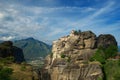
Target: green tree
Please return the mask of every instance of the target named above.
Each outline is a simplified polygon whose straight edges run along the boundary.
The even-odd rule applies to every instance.
[[[10,68],[3,68],[3,66],[0,70],[0,80],[11,80],[10,75],[12,74],[13,70]]]
[[[107,73],[105,72],[106,68],[105,70],[106,67],[105,67],[107,59],[110,58],[112,58],[116,56],[118,51],[117,47],[112,45],[111,45],[107,48],[99,47],[95,54],[92,56],[90,60],[93,61],[98,61],[102,64],[101,69],[102,67],[103,76],[104,74],[103,80],[107,80]],[[120,78],[120,77],[117,73],[114,77],[114,80],[119,80]],[[118,63],[119,63],[119,62],[118,61]]]
[[[98,61],[103,64],[105,63],[105,58],[101,50],[98,49],[95,54],[91,57],[90,61]]]
[[[109,47],[105,49],[104,54],[105,52],[105,57],[106,59],[114,57],[117,55],[118,49],[116,46],[110,45]]]
[[[109,58],[115,57],[117,54],[118,50],[116,46],[111,45],[107,48],[99,47],[95,53],[91,58],[90,60],[93,61],[98,61],[103,64],[104,62],[105,64],[105,61]]]
[[[65,58],[67,56],[65,54],[61,54],[61,58]]]

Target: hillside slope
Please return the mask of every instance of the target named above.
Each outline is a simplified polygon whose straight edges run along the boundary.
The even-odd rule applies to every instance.
[[[40,57],[45,57],[49,52],[50,54],[51,49],[51,46],[46,44],[47,43],[45,43],[41,41],[36,40],[33,38],[29,38],[25,39],[14,41],[14,45],[22,49],[23,49],[23,54],[24,52],[25,59],[30,59]]]

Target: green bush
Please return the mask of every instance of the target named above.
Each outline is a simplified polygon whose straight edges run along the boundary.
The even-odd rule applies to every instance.
[[[105,64],[104,65],[104,71],[106,75],[106,80],[120,80],[120,67],[118,63],[118,60],[109,60],[105,62],[107,63]]]
[[[25,65],[21,65],[21,69],[20,67],[21,71],[25,71],[26,70],[26,66]]]
[[[0,63],[5,64],[3,65],[14,62],[14,57],[10,56],[11,57],[1,58],[0,59]]]
[[[103,78],[102,77],[98,77],[97,80],[103,80]]]
[[[3,68],[3,66],[0,70],[0,80],[11,80],[10,74],[11,75],[13,73],[13,69],[9,68]]]
[[[67,56],[65,54],[61,54],[61,58],[65,58]]]
[[[103,64],[105,63],[105,58],[103,54],[102,55],[101,50],[97,50],[95,54],[91,57],[90,61],[98,61]]]
[[[104,52],[105,56],[106,59],[114,57],[117,55],[118,49],[116,46],[111,45],[107,48],[106,48]]]
[[[116,73],[114,76],[114,80],[120,80],[120,73]]]
[[[103,80],[120,80],[120,75],[119,77],[120,70],[119,66],[120,64],[120,60],[109,60],[109,58],[114,58],[117,54],[118,50],[116,46],[111,45],[107,48],[99,47],[95,54],[92,56],[90,60],[93,61],[99,61],[102,65],[103,63],[102,67],[103,75],[104,75]],[[112,73],[114,74],[111,74]]]
[[[71,60],[71,58],[69,56],[67,59],[67,62],[70,62]]]
[[[120,66],[120,58],[118,61],[118,65]]]
[[[97,51],[95,53],[91,58],[90,61],[98,61],[103,64],[104,64],[107,59],[115,57],[117,54],[118,49],[117,48],[116,46],[111,45],[107,48],[99,47]]]

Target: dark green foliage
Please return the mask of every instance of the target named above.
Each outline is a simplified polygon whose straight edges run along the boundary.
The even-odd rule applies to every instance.
[[[120,80],[120,73],[116,73],[114,76],[114,80]]]
[[[68,56],[67,62],[70,62],[71,60],[70,56],[69,58]]]
[[[104,80],[100,77],[98,77],[97,80]]]
[[[12,63],[10,62],[14,62],[14,57],[12,56],[4,58],[9,62]]]
[[[90,61],[98,61],[103,64],[105,63],[105,59],[104,55],[103,55],[101,50],[98,49],[95,54],[91,57]]]
[[[106,75],[106,80],[120,80],[120,67],[118,63],[119,60],[109,60],[105,62],[107,63],[105,64],[104,65],[104,71]]]
[[[120,73],[116,73],[114,76],[114,80],[120,80]]]
[[[118,49],[117,48],[116,46],[110,45],[110,46],[106,48],[100,47],[98,49],[94,55],[92,56],[90,60],[93,61],[98,61],[102,64],[104,65],[101,66],[103,74],[104,75],[103,80],[119,80],[120,78],[120,76],[117,74],[120,73],[120,68],[118,66],[120,65],[120,61],[119,63],[120,60],[116,60],[117,61],[113,60],[107,60],[110,58],[114,58],[117,54]],[[110,74],[113,73],[115,74]],[[116,71],[117,70],[119,71]]]
[[[120,66],[120,58],[118,61],[118,65]]]
[[[13,72],[14,71],[10,68],[5,68],[1,67],[0,70],[0,80],[11,80],[11,77],[10,76]]]
[[[65,58],[67,56],[65,54],[61,54],[61,58]]]
[[[48,55],[51,51],[51,46],[46,44],[43,42],[36,40],[32,38],[28,38],[28,39],[19,40],[14,42],[14,45],[18,47],[23,49],[23,51],[25,59],[30,59],[38,57],[46,57],[46,55]]]
[[[8,64],[15,62],[14,61],[14,57],[12,56],[4,58],[0,58],[0,63],[5,64],[3,65]]]
[[[117,54],[118,50],[116,46],[110,45],[109,47],[105,49],[104,54],[105,52],[105,57],[106,59],[115,57]]]
[[[107,48],[99,47],[95,54],[92,56],[90,60],[93,61],[99,61],[100,63],[104,64],[107,59],[115,57],[117,55],[117,51],[118,51],[116,46],[110,45],[112,46],[110,46]]]
[[[21,65],[21,71],[25,71],[26,70],[26,66],[25,65]]]

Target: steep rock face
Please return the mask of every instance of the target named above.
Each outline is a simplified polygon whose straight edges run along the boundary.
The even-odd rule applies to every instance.
[[[80,55],[84,57],[82,58],[89,57],[91,53],[93,53],[96,47],[96,35],[92,32],[91,31],[81,32],[79,34],[75,34],[75,31],[72,31],[70,35],[68,36],[63,37],[58,40],[53,42],[53,46],[52,51],[54,53],[53,56],[53,60],[56,58],[60,58],[61,56],[61,54],[65,54],[72,57],[74,54],[76,57],[76,53],[79,57]]]
[[[117,43],[114,37],[115,36],[109,35],[111,34],[108,34],[104,35],[99,35],[97,39],[98,39],[97,42],[97,47],[103,46],[102,47],[106,48],[111,45],[113,45],[117,46]]]
[[[22,49],[21,49],[12,45],[14,44],[10,41],[6,41],[0,44],[0,57],[3,58],[9,57],[12,56],[14,57],[16,63],[17,62],[19,63],[25,61],[24,58],[23,52]]]
[[[73,30],[70,34],[71,35],[65,36],[53,42],[52,53],[52,54],[47,56],[46,59],[46,64],[44,68],[45,70],[45,72],[41,72],[40,71],[42,77],[43,75],[44,74],[49,74],[49,78],[43,77],[40,79],[43,80],[96,80],[103,77],[103,74],[99,63],[95,62],[90,62],[89,60],[91,57],[95,52],[98,47],[103,46],[103,47],[107,45],[107,46],[112,45],[116,45],[117,47],[117,43],[114,37],[110,35],[102,35],[98,37],[96,37],[96,36],[93,32],[89,31],[81,32],[77,32]]]
[[[14,56],[16,62],[21,62],[25,61],[23,53],[23,50],[20,48],[13,46],[13,54],[14,52],[13,56]]]
[[[78,66],[78,64],[67,65],[65,66],[61,65],[63,66],[60,65],[52,68],[50,74],[51,72],[51,80],[97,80],[98,77],[102,76],[102,74],[100,66],[93,63],[89,64],[81,64],[81,62]]]

